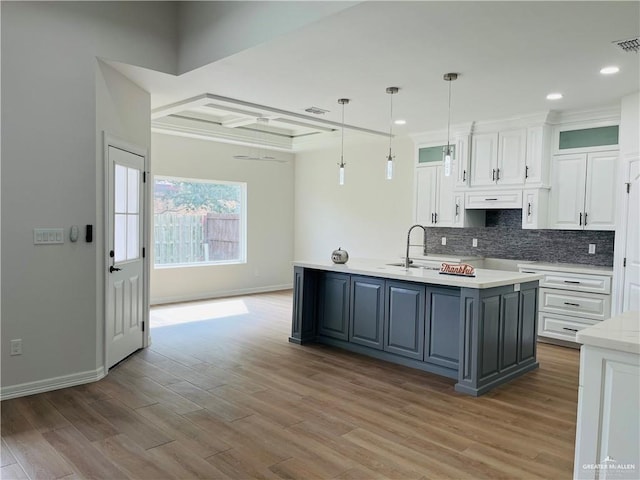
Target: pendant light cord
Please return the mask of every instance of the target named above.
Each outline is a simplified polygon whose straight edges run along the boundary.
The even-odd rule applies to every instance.
[[[393,116],[393,93],[391,93],[390,96],[390,118],[389,139],[389,157],[391,157],[392,147],[392,142],[393,134],[392,136]]]
[[[448,105],[448,115],[447,136],[447,153],[451,154],[450,153],[450,130],[451,108],[451,82],[452,80],[450,78],[449,83]]]
[[[344,165],[343,157],[344,151],[344,118],[345,102],[342,102],[342,119],[341,140],[341,162],[340,166],[343,167]]]

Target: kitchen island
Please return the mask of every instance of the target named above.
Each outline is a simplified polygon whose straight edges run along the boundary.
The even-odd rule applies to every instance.
[[[328,262],[294,262],[294,289],[292,331],[288,341],[300,344],[317,342],[456,379],[455,390],[477,396],[538,367],[536,348],[538,281],[541,275],[492,270],[476,270],[476,277],[464,277],[441,274],[432,268],[394,266],[379,260],[352,260],[347,264],[339,265]]]

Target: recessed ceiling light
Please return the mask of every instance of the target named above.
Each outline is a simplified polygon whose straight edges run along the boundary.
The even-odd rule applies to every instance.
[[[610,74],[614,74],[619,72],[619,67],[615,66],[609,66],[601,69],[600,72],[602,74],[608,75]]]
[[[402,119],[398,119],[394,121],[394,124],[399,125],[404,125],[406,124],[406,120]]]
[[[549,100],[558,100],[564,97],[563,96],[561,93],[551,93],[546,96],[546,98]]]

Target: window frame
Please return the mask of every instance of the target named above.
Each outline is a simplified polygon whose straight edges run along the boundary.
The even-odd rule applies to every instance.
[[[151,203],[153,207],[152,222],[151,228],[153,233],[153,258],[151,264],[153,268],[158,270],[180,268],[190,268],[245,264],[248,262],[247,255],[248,234],[247,225],[247,216],[248,206],[247,202],[248,194],[247,195],[248,186],[247,182],[220,180],[204,178],[193,178],[170,175],[154,174],[152,180],[152,196]],[[155,190],[157,180],[163,180],[193,183],[198,183],[222,185],[230,185],[240,187],[239,237],[240,238],[239,253],[239,258],[232,260],[217,260],[186,263],[156,264],[155,239]]]

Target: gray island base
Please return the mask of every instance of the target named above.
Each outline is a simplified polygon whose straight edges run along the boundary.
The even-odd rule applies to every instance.
[[[477,397],[496,387],[537,368],[536,351],[538,275],[478,270],[474,278],[452,277],[434,271],[377,266],[366,262],[349,266],[324,263],[296,262],[294,268],[294,288],[292,330],[289,341],[297,344],[321,343],[458,380],[454,390]]]

